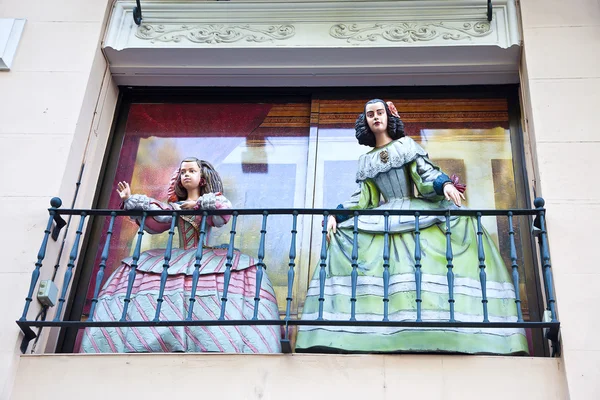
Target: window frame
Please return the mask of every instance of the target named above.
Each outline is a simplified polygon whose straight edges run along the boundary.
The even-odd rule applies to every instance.
[[[532,208],[532,202],[528,176],[523,130],[521,124],[521,111],[519,99],[519,84],[511,85],[399,87],[342,87],[286,88],[196,88],[156,87],[121,87],[111,130],[105,151],[100,175],[97,182],[92,208],[108,203],[123,141],[125,136],[125,129],[131,105],[137,103],[189,103],[198,102],[202,99],[210,99],[211,103],[238,101],[272,101],[275,97],[279,101],[288,101],[306,98],[322,100],[376,98],[385,98],[402,93],[402,97],[408,99],[434,99],[455,98],[474,99],[503,97],[507,99],[516,197],[518,208]],[[100,238],[102,226],[101,219],[97,218],[87,226],[64,318],[75,319],[81,318],[89,283],[94,268],[83,268],[94,263],[97,248],[91,245],[100,242]],[[524,252],[520,256],[520,266],[529,266],[522,270],[526,277],[526,290],[529,303],[530,318],[535,321],[539,321],[544,312],[542,287],[539,274],[535,273],[539,268],[535,255],[536,247],[532,234],[521,237]],[[56,348],[56,353],[72,353],[76,341],[77,329],[67,328],[61,330]],[[541,329],[532,329],[533,356],[546,357],[550,355],[548,344],[544,338]],[[527,233],[531,222],[522,217],[519,221],[521,232]]]

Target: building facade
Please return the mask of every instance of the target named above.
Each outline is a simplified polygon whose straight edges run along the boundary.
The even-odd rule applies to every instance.
[[[593,131],[599,121],[600,89],[600,1],[493,0],[490,22],[486,1],[245,1],[141,1],[142,20],[139,26],[132,20],[136,1],[0,0],[0,37],[7,46],[1,58],[8,70],[0,72],[0,150],[2,166],[0,200],[6,225],[1,236],[5,267],[1,271],[0,381],[1,399],[138,397],[161,398],[178,393],[236,398],[373,397],[420,396],[426,398],[518,398],[593,399],[599,396],[600,347],[593,335],[599,324],[593,314],[600,274],[594,270],[594,222],[600,215],[600,193],[593,180],[599,146]],[[294,184],[276,200],[289,201],[288,207],[326,207],[346,192],[333,183],[359,151],[342,138],[363,100],[379,95],[393,98],[408,125],[426,132],[427,150],[449,165],[457,152],[465,152],[462,166],[474,208],[531,207],[533,197],[544,196],[560,331],[560,353],[551,358],[546,340],[531,337],[531,356],[479,356],[428,354],[283,354],[261,355],[217,354],[76,354],[77,339],[55,328],[45,328],[22,354],[22,333],[15,321],[21,316],[48,215],[49,199],[58,195],[66,208],[89,209],[108,205],[114,177],[127,161],[124,144],[137,140],[127,179],[133,179],[154,147],[169,148],[160,139],[180,138],[175,147],[194,142],[195,131],[176,119],[201,121],[210,108],[172,110],[177,104],[271,104],[254,127],[227,127],[227,135],[208,133],[199,146],[223,148],[234,142],[222,164],[240,166],[226,171],[239,199],[249,198],[248,182],[287,180],[292,174],[278,158],[297,157]],[[40,279],[50,279],[55,272],[60,289],[79,222],[73,219],[55,241],[49,240]],[[317,224],[299,240],[303,247],[298,264],[306,267],[297,287],[307,287],[311,269],[319,261]],[[85,310],[87,283],[78,269],[68,293],[66,311]],[[545,295],[533,281],[523,289],[534,315],[541,320]],[[513,177],[514,196],[502,204],[496,184],[488,175]],[[502,175],[501,163],[481,173],[481,153],[490,159],[508,159],[513,172]],[[100,247],[91,224],[85,227],[81,248]],[[238,200],[239,207],[278,207],[268,195],[254,202]],[[285,303],[284,285],[273,279],[280,306]],[[337,175],[327,175],[327,163],[339,162]],[[29,314],[32,320],[42,309],[34,299]],[[498,237],[503,228],[491,224],[489,230]],[[351,156],[330,156],[329,148]],[[54,306],[42,317],[54,319]]]

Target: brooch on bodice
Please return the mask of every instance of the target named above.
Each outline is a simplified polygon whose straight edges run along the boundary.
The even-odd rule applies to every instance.
[[[385,164],[389,162],[389,154],[386,148],[379,153],[380,160]]]

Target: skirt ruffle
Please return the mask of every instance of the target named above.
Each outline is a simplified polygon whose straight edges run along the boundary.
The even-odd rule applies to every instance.
[[[390,352],[451,352],[475,354],[525,354],[529,352],[524,329],[502,328],[425,328],[302,326],[299,330],[295,351]],[[454,282],[455,321],[483,322],[483,311],[475,218],[461,217],[451,222]],[[422,230],[420,239],[422,252],[421,266],[422,280],[422,321],[449,321],[450,317],[447,272],[445,224],[438,224]],[[415,246],[415,232],[389,234],[390,246],[389,321],[415,321],[417,317],[414,250]],[[323,319],[328,320],[350,320],[351,314],[352,282],[351,284],[353,235],[351,228],[340,228],[332,238],[328,251],[323,308]],[[358,236],[359,255],[356,295],[356,321],[383,321],[383,260],[384,234],[360,232]],[[514,285],[495,245],[485,231],[482,237],[484,246],[488,314],[490,322],[517,322]],[[302,318],[306,320],[316,319],[319,314],[319,266],[318,265],[309,287]]]
[[[212,326],[113,328],[86,328],[81,343],[81,351],[88,353],[156,352],[216,352],[239,353],[277,353],[281,351],[280,343],[281,331],[279,326],[252,325],[248,326]],[[137,270],[126,318],[132,321],[149,321],[155,318],[161,276],[148,267],[155,263],[157,254],[145,252],[140,256],[140,266]],[[227,296],[225,319],[251,320],[254,314],[254,298],[256,294],[256,265],[240,265],[240,260],[253,260],[236,251]],[[208,273],[205,268],[199,277],[192,318],[196,320],[217,320],[220,315],[224,282],[222,260],[226,253],[219,251],[215,254],[210,250],[205,250],[204,259],[209,259],[211,264],[222,265],[222,271]],[[100,294],[94,315],[94,321],[117,321],[121,319],[131,266],[126,261],[107,280]],[[187,318],[192,287],[192,275],[188,273],[168,275],[159,320],[182,320]],[[275,294],[268,276],[264,272],[261,284],[258,319],[267,320],[278,320],[279,316]],[[183,250],[173,254],[180,259],[195,260],[190,254],[196,250]],[[192,272],[193,268],[179,266],[181,271]]]

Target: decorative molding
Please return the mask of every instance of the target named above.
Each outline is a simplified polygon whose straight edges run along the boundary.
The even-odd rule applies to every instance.
[[[153,43],[157,42],[172,42],[179,43],[183,38],[193,43],[204,43],[208,44],[225,43],[232,43],[240,41],[253,42],[258,43],[289,39],[295,35],[295,29],[293,25],[271,25],[267,26],[249,25],[227,25],[219,24],[197,25],[173,25],[151,24],[142,24],[137,30],[135,36],[140,39],[149,40]]]
[[[23,30],[26,20],[24,19],[0,18],[0,71],[6,71],[10,70]]]
[[[129,48],[242,47],[273,47],[308,48],[374,46],[414,47],[420,43],[429,46],[483,45],[500,47],[505,49],[519,44],[518,20],[514,0],[495,0],[493,22],[486,22],[487,2],[479,0],[429,0],[395,1],[367,0],[339,1],[328,0],[306,2],[295,0],[280,2],[231,2],[167,0],[148,1],[144,6],[144,14],[142,26],[135,25],[132,18],[135,2],[130,0],[116,0],[104,41],[104,46],[119,51]]]
[[[486,18],[486,2],[481,0],[422,0],[400,1],[378,0],[283,0],[221,1],[145,0],[142,26],[138,27],[132,19],[135,0],[115,0],[103,42],[103,50],[118,85],[229,86],[357,86],[492,84],[517,82],[521,52],[518,16],[514,0],[494,0],[493,19],[489,24]]]
[[[451,26],[455,24],[440,22],[405,22],[394,24],[376,24],[362,27],[358,24],[336,24],[331,27],[329,32],[331,36],[337,39],[346,39],[347,43],[368,41],[375,42],[380,38],[392,42],[414,43],[424,41],[431,41],[440,37],[444,40],[452,41],[469,40],[486,36],[493,32],[490,23],[486,21],[473,23],[469,22],[462,23],[457,26]]]

